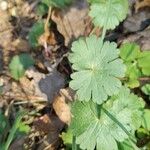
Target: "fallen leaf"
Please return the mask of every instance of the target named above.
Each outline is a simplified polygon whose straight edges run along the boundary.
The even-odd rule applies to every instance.
[[[127,37],[125,37],[121,39],[119,39],[118,43],[129,43],[127,42],[131,43],[129,42],[134,42],[138,44],[141,48],[141,50],[144,50],[142,51],[146,50],[150,50],[150,41],[149,43],[150,39],[150,28],[147,28],[147,29],[141,32],[137,32],[134,34],[132,34]]]
[[[20,38],[17,39],[12,42],[12,46],[13,45],[15,49],[20,50],[22,52],[28,52],[30,49],[29,43],[27,41]]]
[[[71,113],[69,105],[66,103],[65,98],[64,96],[60,95],[58,96],[54,99],[53,106],[54,109],[57,115],[61,121],[67,124],[70,124],[71,120]]]
[[[46,148],[51,149],[49,150],[53,150],[54,149],[60,145],[60,139],[59,135],[61,130],[63,129],[65,124],[54,114],[51,114],[50,116],[47,114],[45,114],[45,115],[41,117],[37,120],[34,123],[35,128],[42,133],[43,132],[47,135],[45,139],[42,139],[43,142],[39,145],[38,150],[42,150]]]
[[[135,6],[136,13],[139,9],[146,7],[150,7],[150,0],[145,0],[139,1],[137,0]]]
[[[73,101],[75,96],[75,91],[68,87],[69,88],[61,89],[60,90],[60,95],[64,96],[66,101]]]
[[[72,40],[79,37],[89,33],[91,30],[92,29],[87,27],[91,27],[90,22],[90,17],[88,15],[88,5],[86,1],[85,0],[81,1],[80,0],[76,0],[71,6],[66,9],[67,10],[56,11],[52,13],[52,19],[57,25],[58,30],[65,38],[65,45],[68,46]]]

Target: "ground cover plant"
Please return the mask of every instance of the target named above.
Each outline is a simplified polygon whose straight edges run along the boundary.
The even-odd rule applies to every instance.
[[[28,33],[24,31],[30,47],[30,51],[15,52],[9,61],[8,66],[3,70],[8,70],[9,82],[12,82],[12,86],[5,81],[0,80],[0,98],[10,97],[9,101],[0,107],[0,149],[5,150],[14,147],[18,144],[15,139],[23,139],[21,145],[22,149],[48,149],[97,150],[150,150],[150,86],[149,82],[150,70],[150,54],[149,50],[143,50],[135,41],[118,42],[120,34],[112,40],[111,34],[115,34],[117,30],[122,30],[123,23],[126,19],[131,8],[129,0],[86,0],[84,4],[82,1],[80,6],[73,4],[77,2],[73,0],[42,0],[32,4],[36,15],[36,20],[32,24]],[[80,11],[82,5],[89,9],[86,9],[90,23],[85,23],[85,33],[76,37],[72,35],[74,29],[68,29],[72,34],[66,32],[67,28],[61,29],[60,26],[63,26],[63,20],[70,18],[66,15],[70,10],[73,14],[75,10]],[[11,98],[12,95],[10,89],[15,93],[20,86],[21,92],[26,93],[22,96],[15,94],[16,98]],[[139,1],[136,5],[137,10],[143,6]],[[64,41],[70,36],[70,43]],[[87,24],[91,31],[86,33],[87,28]],[[10,87],[5,88],[6,82]],[[14,16],[20,18],[12,11]],[[20,31],[16,30],[14,36]],[[78,21],[83,20],[83,15]],[[67,25],[71,24],[67,19]],[[129,33],[123,33],[125,37]],[[144,7],[148,5],[145,1]],[[73,9],[68,8],[72,5]],[[5,106],[9,106],[7,110]],[[13,111],[12,115],[9,111]],[[129,35],[134,33],[132,31]],[[76,30],[80,27],[77,26]],[[28,90],[30,95],[27,94]],[[5,75],[5,72],[1,75]]]

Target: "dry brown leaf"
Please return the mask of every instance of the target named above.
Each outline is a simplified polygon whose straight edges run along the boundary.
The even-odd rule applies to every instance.
[[[129,35],[128,37],[125,37],[121,39],[120,38],[118,42],[119,44],[124,43],[128,43],[129,41],[129,43],[133,42],[138,44],[141,48],[141,50],[145,51],[146,50],[150,50],[150,41],[149,43],[150,39],[150,28],[149,28],[145,30],[144,31]]]
[[[52,20],[57,24],[57,28],[62,35],[64,36],[65,40],[65,45],[68,46],[73,39],[78,37],[81,36],[88,34],[91,30],[90,21],[90,17],[88,15],[88,5],[86,1],[84,0],[76,0],[72,5],[65,10],[57,11],[56,10],[53,14],[52,12]]]
[[[14,47],[16,49],[22,52],[26,52],[30,50],[29,42],[27,42],[27,41],[20,38],[17,39],[12,42],[12,44]]]
[[[136,12],[137,11],[142,8],[146,7],[150,7],[150,0],[143,0],[141,1],[136,1],[135,8]]]
[[[71,88],[67,87],[69,88],[61,89],[60,90],[60,95],[64,96],[66,101],[73,101],[75,96],[75,90],[74,92]]]
[[[59,135],[61,131],[64,127],[64,123],[54,114],[51,114],[50,116],[47,114],[45,114],[45,115],[41,117],[37,120],[34,123],[34,125],[36,129],[37,130],[41,133],[43,133],[47,134],[47,136],[44,140],[43,138],[42,141],[38,148],[38,150],[42,150],[46,148],[44,147],[51,149],[51,150],[55,148],[54,147],[58,146],[60,144],[59,141],[60,140]]]
[[[60,120],[67,124],[69,124],[71,120],[71,114],[69,105],[66,103],[65,98],[64,96],[57,96],[54,101],[53,103],[53,107],[56,113]]]

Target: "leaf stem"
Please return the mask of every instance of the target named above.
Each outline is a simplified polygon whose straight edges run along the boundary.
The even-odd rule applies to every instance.
[[[105,25],[102,31],[102,37],[101,35],[102,40],[103,42],[105,37],[106,33],[107,30]]]
[[[101,113],[101,109],[102,105],[96,104],[97,114],[98,119],[100,119]]]
[[[101,108],[107,116],[111,119],[124,131],[129,137],[131,141],[135,144],[136,144],[135,138],[131,135],[131,134],[123,125],[123,124],[118,121],[117,118],[116,118],[107,110],[103,107],[101,107]]]
[[[111,8],[112,1],[111,0],[107,0],[110,2],[108,2],[109,4],[107,10],[108,8],[108,14],[107,12],[106,16],[107,14],[105,22],[102,33],[102,40],[104,40],[106,34],[108,21]]]
[[[76,136],[73,136],[72,143],[72,150],[77,150],[76,140]]]
[[[48,14],[44,28],[45,32],[49,32],[49,21],[51,17],[52,11],[52,7],[49,7]]]

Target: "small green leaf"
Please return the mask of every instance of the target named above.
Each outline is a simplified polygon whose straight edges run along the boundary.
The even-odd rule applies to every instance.
[[[147,76],[149,76],[150,74],[150,52],[149,51],[146,51],[142,52],[142,53],[139,58],[138,61],[139,68],[140,66],[142,69],[142,73]]]
[[[65,7],[71,3],[73,1],[71,0],[42,0],[42,3],[46,4],[49,8],[49,6],[53,7],[56,7],[61,8]]]
[[[124,20],[127,14],[128,10],[128,0],[89,0],[90,4],[91,2],[90,12],[91,13],[89,13],[92,18],[93,22],[95,26],[105,27],[107,29],[114,29],[119,23],[120,22]]]
[[[39,3],[39,4],[36,9],[36,13],[41,16],[45,15],[48,11],[48,6],[47,5],[43,3]]]
[[[39,37],[44,33],[44,22],[42,21],[38,21],[40,22],[35,23],[31,29],[29,33],[29,42],[32,47],[36,47],[39,46],[38,41]]]
[[[139,128],[136,132],[136,135],[138,139],[140,139],[144,138],[149,135],[149,131],[147,129],[143,128]]]
[[[122,45],[120,49],[120,55],[122,59],[126,62],[136,61],[134,60],[137,59],[139,57],[140,53],[140,47],[135,43],[126,43]]]
[[[150,131],[150,110],[148,109],[147,108],[144,112],[142,124],[142,126],[146,129]]]
[[[67,145],[65,144],[69,145],[67,144],[71,145],[72,144],[73,136],[72,131],[70,130],[66,131],[68,132],[63,132],[60,137],[62,138],[64,144]]]
[[[30,131],[30,127],[26,124],[24,122],[20,122],[19,126],[18,127],[18,131],[22,133],[28,133]]]
[[[95,102],[99,104],[103,103],[108,97],[118,92],[120,87],[121,87],[121,83],[119,79],[117,78],[121,78],[124,77],[125,69],[125,64],[124,66],[122,60],[118,58],[119,56],[119,51],[117,47],[116,43],[105,42],[104,44],[101,39],[102,38],[98,38],[95,36],[91,36],[84,39],[80,38],[79,40],[73,43],[72,48],[72,52],[70,55],[69,59],[72,64],[73,62],[73,69],[77,71],[71,75],[72,80],[73,79],[70,83],[70,87],[75,90],[77,90],[77,95],[79,100],[84,101],[88,101],[91,99]]]
[[[140,81],[139,83],[138,79],[129,79],[126,83],[127,86],[131,88],[135,88],[140,86]]]
[[[17,55],[13,57],[9,65],[9,67],[11,74],[14,79],[18,80],[22,77],[23,77],[26,70],[27,69],[31,66],[34,65],[34,61],[30,55],[28,54],[24,54],[26,53],[18,55]]]
[[[150,96],[150,84],[145,84],[147,85],[144,85],[141,89],[144,94],[145,92],[145,94]]]
[[[73,116],[70,128],[71,129],[74,136],[76,136],[76,143],[79,144],[81,149],[94,150],[95,148],[99,150],[118,150],[118,147],[117,142],[122,142],[130,137],[128,137],[128,136],[122,128],[111,118],[102,110],[104,109],[97,108],[96,104],[91,101],[89,102],[81,102],[77,101],[73,104],[72,108],[72,112]],[[135,132],[135,130],[141,126],[142,120],[142,111],[144,107],[144,101],[139,98],[135,95],[130,93],[129,89],[122,87],[120,90],[119,94],[115,96],[109,100],[105,103],[104,103],[102,107],[106,109],[112,116],[118,120],[127,131],[131,134]],[[100,113],[100,117],[98,117],[98,110]]]
[[[126,43],[122,45],[120,49],[120,55],[127,67],[126,76],[129,79],[126,81],[126,85],[128,85],[128,87],[132,88],[139,87],[140,84],[138,80],[142,75],[142,73],[138,65],[138,61],[137,60],[140,56],[141,55],[140,48],[137,44],[133,43]]]

